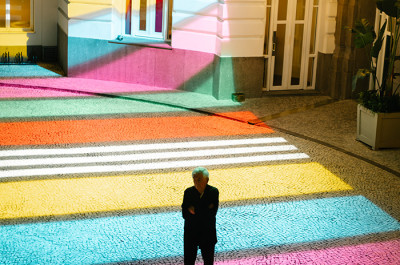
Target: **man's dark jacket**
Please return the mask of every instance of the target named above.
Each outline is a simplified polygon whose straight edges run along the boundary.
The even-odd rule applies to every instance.
[[[182,215],[185,220],[184,233],[184,238],[185,244],[189,243],[198,245],[200,247],[217,243],[216,226],[216,215],[219,204],[219,192],[217,188],[207,185],[201,198],[200,199],[200,194],[194,186],[186,189],[184,195],[182,206]],[[195,214],[191,214],[188,210],[189,206],[194,206]]]

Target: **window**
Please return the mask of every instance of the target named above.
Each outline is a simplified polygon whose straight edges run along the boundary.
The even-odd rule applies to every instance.
[[[171,31],[171,24],[172,0],[126,0],[125,32],[125,34],[140,37],[147,37],[167,40],[170,39]]]
[[[0,28],[13,30],[24,29],[32,29],[32,0],[0,0]]]

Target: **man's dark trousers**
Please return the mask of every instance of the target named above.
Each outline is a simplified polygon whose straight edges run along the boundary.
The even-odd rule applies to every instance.
[[[185,243],[184,248],[184,264],[187,265],[194,265],[197,255],[198,250],[198,246],[195,244],[191,244]],[[214,260],[215,244],[211,244],[207,246],[203,246],[200,248],[204,263],[204,265],[213,265]]]

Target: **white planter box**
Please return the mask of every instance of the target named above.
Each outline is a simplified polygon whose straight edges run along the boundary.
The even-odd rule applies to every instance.
[[[357,108],[357,140],[361,141],[371,146],[374,151],[380,148],[400,148],[400,113],[375,113],[364,107],[359,104]]]

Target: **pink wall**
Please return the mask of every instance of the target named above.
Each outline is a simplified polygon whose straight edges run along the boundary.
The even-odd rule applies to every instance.
[[[68,77],[74,77],[96,79],[102,80],[123,82],[175,89],[191,90],[190,86],[198,87],[200,83],[207,79],[212,79],[214,74],[213,68],[214,58],[215,55],[206,53],[176,49],[171,50],[131,45],[109,43],[105,41],[98,40],[96,48],[84,46],[85,40],[73,38],[69,38],[69,50],[74,50],[74,52],[68,54],[68,64],[73,66],[68,68]],[[85,57],[85,53],[91,54],[92,59],[88,60],[82,60],[81,56]],[[112,50],[108,47],[119,47],[111,52],[107,52],[107,50]],[[212,88],[209,86],[207,92],[211,94]],[[98,56],[92,56],[97,53],[98,51]],[[191,83],[194,79],[196,84]],[[78,63],[73,63],[76,61],[82,61]]]

